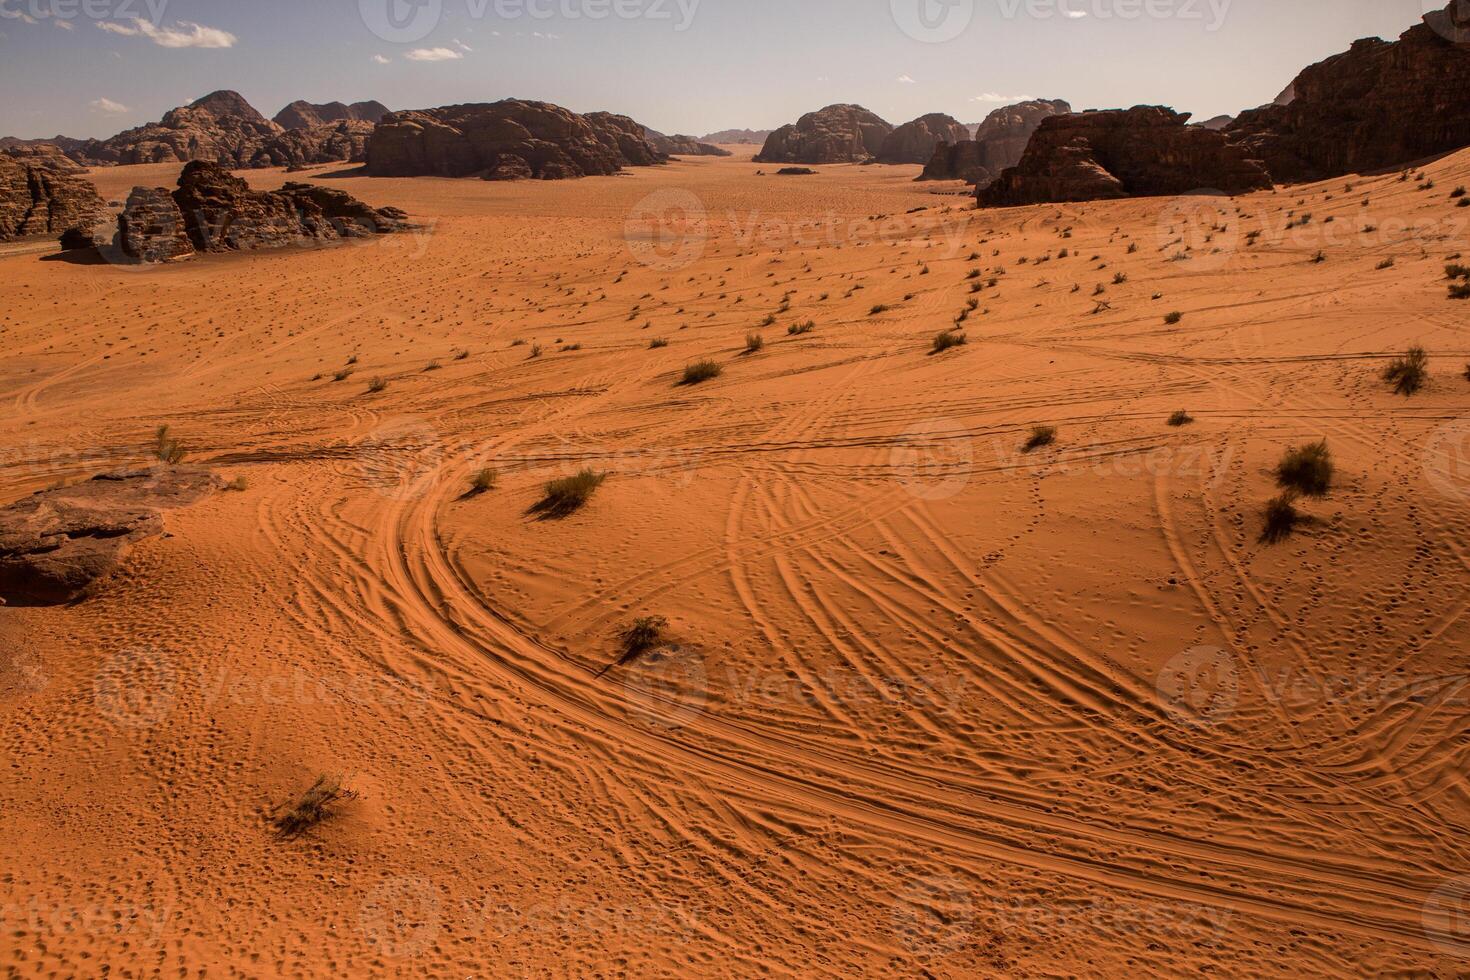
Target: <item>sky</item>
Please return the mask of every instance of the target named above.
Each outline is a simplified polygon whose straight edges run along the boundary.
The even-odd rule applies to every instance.
[[[624,113],[657,130],[699,135],[726,128],[774,128],[829,103],[857,102],[896,124],[929,112],[945,112],[971,124],[1001,105],[1027,98],[1063,98],[1076,109],[1165,104],[1203,119],[1268,103],[1305,67],[1367,36],[1394,38],[1446,0],[1421,0],[0,0],[0,135],[102,137],[161,118],[167,110],[219,89],[235,89],[268,117],[296,98],[317,102],[376,99],[397,110],[515,97],[550,101],[581,112],[603,109]]]

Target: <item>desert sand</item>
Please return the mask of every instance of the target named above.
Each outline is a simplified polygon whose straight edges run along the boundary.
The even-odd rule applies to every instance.
[[[913,184],[920,167],[826,167],[812,177],[758,176],[747,145],[734,155],[575,181],[522,183],[306,175],[412,215],[417,232],[334,248],[207,258],[152,269],[66,262],[29,248],[1,256],[0,504],[118,466],[147,464],[155,427],[168,424],[189,458],[245,486],[177,512],[87,601],[61,609],[0,608],[1,972],[27,976],[936,976],[1455,976],[1470,968],[1470,934],[1458,914],[1469,874],[1465,652],[1470,641],[1470,394],[1465,306],[1446,300],[1444,264],[1466,244],[1467,215],[1448,195],[1470,179],[1470,151],[1423,165],[1432,190],[1394,172],[1256,194],[977,211],[961,184]],[[1331,496],[1300,505],[1313,521],[1277,546],[1258,540],[1282,451],[1324,437],[1339,468]],[[341,774],[357,795],[301,839],[278,840],[269,817],[324,774]],[[608,475],[584,509],[557,521],[532,514],[544,483],[587,467]],[[1430,387],[1408,400],[1380,380],[1386,361],[1417,342],[1430,352]],[[621,664],[620,631],[639,616],[667,617],[670,644]],[[95,170],[104,198],[174,181],[174,166]],[[931,356],[931,343],[973,299],[962,346]],[[681,387],[684,366],[708,357],[724,374]],[[1022,451],[1036,425],[1056,427],[1054,445]],[[472,475],[496,469],[496,488],[470,494]],[[242,172],[265,189],[299,175]]]

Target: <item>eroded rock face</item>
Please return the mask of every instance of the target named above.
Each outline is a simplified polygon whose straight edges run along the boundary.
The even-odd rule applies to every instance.
[[[1097,111],[1048,118],[1038,127],[1018,165],[1003,172],[994,182],[977,193],[980,206],[991,207],[1143,196],[1184,194],[1207,189],[1234,195],[1272,187],[1271,177],[1262,165],[1220,132],[1187,125],[1189,116],[1159,106],[1141,106],[1126,110]]]
[[[58,236],[74,231],[87,232],[108,218],[106,205],[92,184],[73,170],[61,170],[43,157],[17,157],[4,152],[0,157],[0,241],[31,237]]]
[[[287,130],[265,143],[252,159],[251,166],[299,168],[335,162],[361,163],[366,160],[367,148],[375,127],[372,123],[360,121],[343,121],[310,128]]]
[[[120,216],[114,245],[124,258],[132,261],[150,263],[170,261],[194,255],[195,249],[185,229],[183,217],[171,193],[165,188],[134,187]]]
[[[701,138],[703,142],[709,144],[748,144],[763,145],[772,133],[768,130],[729,129],[708,134]]]
[[[861,106],[838,104],[805,115],[795,124],[782,127],[771,134],[762,151],[753,161],[760,163],[829,164],[864,162],[877,156],[883,147],[883,142],[893,130],[893,126]]]
[[[647,165],[663,158],[642,136],[642,127],[626,117],[597,113],[597,122],[552,104],[519,100],[507,100],[491,104],[474,104],[388,114],[377,126],[368,145],[367,172],[373,176],[396,177],[413,176],[480,177],[486,179],[508,179],[528,175],[541,180],[615,174],[626,165]]]
[[[1032,100],[994,110],[977,128],[975,138],[947,142],[937,146],[919,180],[961,180],[982,186],[987,185],[1004,170],[1018,164],[1031,138],[1044,119],[1070,113],[1072,107],[1064,100]]]
[[[969,129],[947,114],[934,113],[925,115],[902,125],[895,129],[886,136],[877,155],[878,162],[892,164],[927,164],[933,157],[939,143],[959,143],[969,139]]]
[[[99,580],[113,570],[136,542],[162,533],[164,512],[194,504],[223,485],[211,472],[190,468],[161,468],[108,474],[74,486],[45,491],[0,510],[0,599],[9,605],[44,606],[64,604],[86,597]]]
[[[664,156],[712,156],[725,157],[732,156],[731,152],[709,143],[701,142],[694,137],[681,134],[670,136],[645,128],[645,136],[654,149]]]
[[[135,188],[119,221],[114,247],[124,259],[141,262],[167,261],[196,252],[221,252],[264,249],[365,237],[405,230],[407,215],[395,208],[375,209],[339,190],[301,183],[289,183],[277,191],[258,192],[216,164],[197,161],[185,167],[177,190],[171,194],[161,189]]]
[[[1433,12],[1393,43],[1374,38],[1357,41],[1350,50],[1303,70],[1276,104],[1245,112],[1226,132],[1264,162],[1274,178],[1281,182],[1314,180],[1392,167],[1470,145],[1470,2],[1455,0],[1445,10]]]
[[[187,106],[172,110],[160,121],[119,134],[105,141],[88,141],[72,155],[82,162],[124,165],[205,160],[233,167],[247,167],[266,144],[281,133],[281,127],[267,120],[236,92],[218,91]]]
[[[313,104],[303,101],[296,101],[286,107],[271,120],[285,130],[300,129],[315,129],[340,122],[360,122],[374,125],[390,112],[387,107],[376,101],[357,102],[349,105],[339,102],[323,104]]]

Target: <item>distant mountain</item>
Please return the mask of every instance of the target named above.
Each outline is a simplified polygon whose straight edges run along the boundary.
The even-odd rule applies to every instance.
[[[1228,128],[1234,121],[1234,117],[1229,115],[1221,115],[1195,124],[1205,128],[1219,131]]]
[[[323,104],[312,104],[305,101],[296,101],[284,108],[272,120],[284,129],[312,129],[340,122],[363,122],[375,124],[391,111],[378,101],[357,102],[349,105],[339,102]]]
[[[729,129],[706,135],[700,138],[701,142],[712,144],[750,144],[763,145],[771,134],[771,130]]]
[[[887,137],[895,129],[892,125],[862,106],[847,104],[836,104],[804,115],[794,124],[784,126],[773,132],[754,161],[761,163],[829,164],[866,162],[879,154]]]
[[[926,164],[933,158],[936,148],[943,143],[955,143],[969,139],[969,131],[953,117],[940,113],[932,113],[920,117],[898,127],[886,136],[877,154],[878,162],[890,164]]]
[[[712,144],[700,141],[691,136],[683,135],[668,136],[645,127],[644,132],[645,137],[659,153],[669,156],[732,156],[730,152]]]
[[[265,144],[283,131],[281,127],[265,118],[235,91],[221,90],[167,113],[161,121],[126,131],[106,140],[89,140],[71,154],[78,162],[120,165],[204,160],[230,167],[247,167]]]
[[[941,142],[936,147],[920,180],[960,180],[979,185],[986,185],[1003,171],[1019,162],[1032,136],[1046,118],[1071,113],[1071,105],[1063,100],[1030,100],[994,110],[976,129],[973,139]]]

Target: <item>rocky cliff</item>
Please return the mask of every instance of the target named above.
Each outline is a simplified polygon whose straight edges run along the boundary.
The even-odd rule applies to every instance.
[[[303,101],[296,101],[281,110],[272,120],[283,129],[314,129],[340,122],[359,122],[375,124],[390,112],[387,107],[376,101],[357,102],[350,105],[339,102],[323,104],[313,104]]]
[[[1445,10],[1432,12],[1393,43],[1374,38],[1357,41],[1350,50],[1305,69],[1289,87],[1290,99],[1243,113],[1226,132],[1262,160],[1277,181],[1306,181],[1392,167],[1470,145],[1470,3],[1455,0]]]
[[[519,100],[506,100],[491,104],[473,104],[388,114],[378,125],[368,145],[367,172],[374,176],[410,176],[479,177],[492,180],[525,178],[556,179],[615,174],[626,165],[643,165],[663,159],[631,119],[598,113],[598,122],[552,104]]]
[[[937,146],[942,143],[955,144],[969,139],[969,129],[952,117],[940,112],[922,116],[898,127],[886,136],[877,154],[878,162],[889,164],[927,164],[934,157]]]
[[[732,156],[731,152],[714,145],[699,141],[695,137],[684,135],[676,135],[670,136],[645,128],[645,137],[656,150],[666,156],[716,156],[723,157]]]
[[[361,163],[366,160],[367,148],[375,128],[373,123],[361,121],[343,121],[306,129],[289,129],[266,142],[251,160],[251,167],[302,167],[335,162]]]
[[[1096,111],[1048,118],[1038,127],[1018,165],[1003,172],[991,185],[978,191],[978,202],[984,207],[1189,193],[1206,188],[1232,195],[1272,187],[1271,177],[1263,166],[1221,132],[1187,125],[1190,116],[1157,106],[1141,106],[1126,110]]]
[[[121,165],[205,160],[231,167],[247,167],[265,145],[282,132],[282,128],[266,119],[236,92],[218,91],[187,106],[172,110],[159,122],[130,130],[103,141],[89,141],[76,150],[72,157],[82,163],[115,164]]]
[[[0,241],[32,237],[57,236],[76,231],[88,236],[95,226],[107,220],[108,212],[105,203],[91,182],[76,173],[49,163],[44,156],[15,156],[0,152]]]
[[[1071,106],[1064,100],[1031,100],[995,110],[977,127],[974,140],[949,141],[936,147],[919,180],[964,180],[973,184],[988,184],[1005,169],[1017,165],[1031,138],[1044,119],[1072,112]]]
[[[882,149],[884,140],[893,130],[892,125],[860,106],[838,104],[802,116],[797,123],[782,127],[771,134],[760,154],[753,159],[759,163],[826,164],[864,162],[876,156]]]

